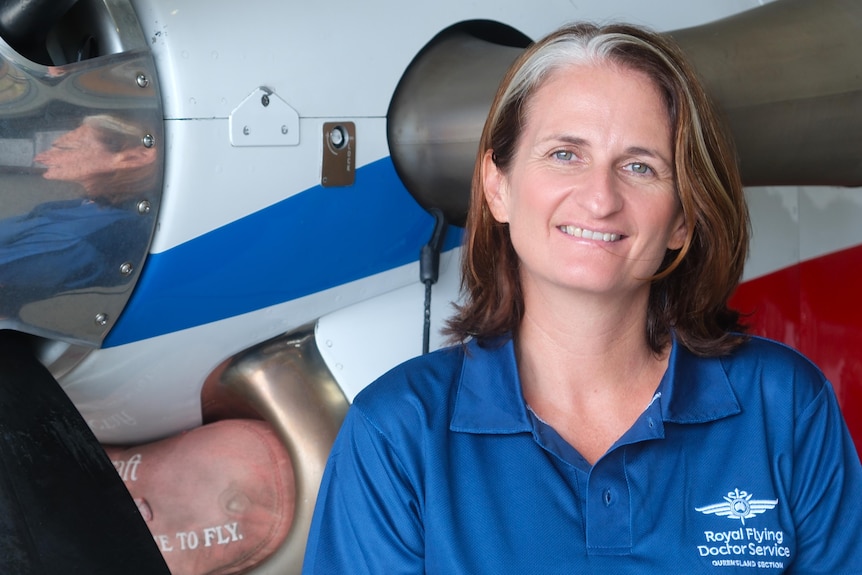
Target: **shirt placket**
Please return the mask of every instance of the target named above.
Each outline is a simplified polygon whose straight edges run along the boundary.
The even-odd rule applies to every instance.
[[[633,504],[630,487],[628,481],[627,446],[639,442],[659,439],[664,436],[663,423],[661,419],[659,401],[654,401],[641,416],[632,427],[590,470],[585,494],[587,553],[595,555],[625,555],[631,553],[633,542],[632,530]]]

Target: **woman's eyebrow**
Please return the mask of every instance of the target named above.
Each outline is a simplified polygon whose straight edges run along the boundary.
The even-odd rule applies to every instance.
[[[670,160],[657,150],[655,149],[638,146],[632,146],[626,149],[626,154],[641,156],[645,156],[658,159],[669,165],[670,165]]]
[[[537,143],[559,142],[571,144],[577,146],[589,146],[589,141],[585,138],[562,134],[552,134],[548,136],[540,139]]]

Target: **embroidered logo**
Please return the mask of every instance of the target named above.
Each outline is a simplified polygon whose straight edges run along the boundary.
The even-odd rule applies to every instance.
[[[753,500],[752,495],[745,491],[740,491],[738,488],[733,491],[728,493],[724,498],[725,502],[695,508],[695,510],[704,514],[713,514],[718,516],[727,517],[740,520],[742,525],[745,525],[745,520],[775,508],[778,503],[778,499],[772,500]]]

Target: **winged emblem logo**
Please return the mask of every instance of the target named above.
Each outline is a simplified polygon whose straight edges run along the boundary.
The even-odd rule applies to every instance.
[[[706,514],[713,514],[719,516],[740,520],[742,525],[745,525],[745,520],[775,508],[778,503],[778,499],[772,500],[753,500],[752,495],[745,491],[740,491],[738,488],[733,491],[728,493],[724,498],[724,502],[714,504],[695,508],[696,511]]]

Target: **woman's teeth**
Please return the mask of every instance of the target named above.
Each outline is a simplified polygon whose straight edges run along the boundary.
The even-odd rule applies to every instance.
[[[620,234],[596,232],[591,230],[584,229],[574,226],[569,225],[567,226],[560,226],[561,231],[569,235],[576,237],[587,239],[609,242],[613,242],[619,240],[621,236]]]

